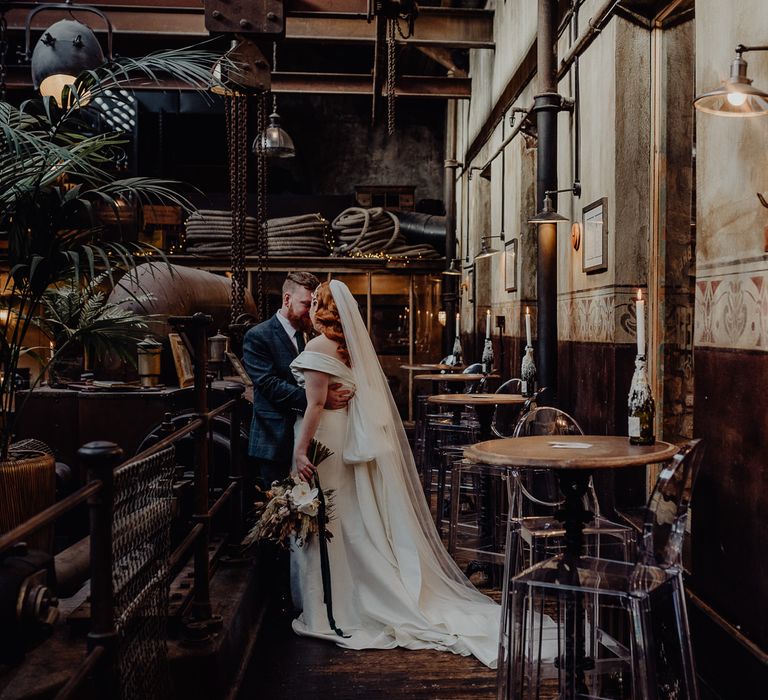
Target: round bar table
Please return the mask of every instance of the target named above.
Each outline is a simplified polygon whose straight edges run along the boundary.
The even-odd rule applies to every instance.
[[[460,372],[464,369],[464,365],[449,365],[437,363],[423,363],[421,364],[404,364],[399,367],[402,369],[411,371],[428,372],[438,372],[455,373]]]
[[[593,516],[584,506],[584,498],[592,472],[599,469],[620,468],[663,462],[670,459],[678,450],[674,444],[658,441],[651,445],[630,445],[628,437],[588,435],[567,436],[547,435],[483,441],[465,449],[465,457],[470,461],[507,467],[536,468],[548,468],[554,470],[564,497],[563,508],[555,515],[565,526],[565,553],[563,559],[564,579],[569,570],[577,577],[577,567],[571,564],[582,555],[584,543],[583,532],[585,523],[590,522]],[[574,594],[565,609],[565,671],[567,682],[565,698],[569,700],[587,692],[584,676],[585,670],[592,667],[593,660],[586,658],[583,602],[579,594]],[[508,571],[505,571],[505,590],[507,585]]]
[[[480,373],[473,373],[469,374],[461,373],[449,374],[427,373],[414,375],[414,381],[427,381],[432,383],[432,393],[436,392],[440,382],[446,382],[449,390],[455,390],[454,393],[460,391],[462,383],[469,383],[478,382],[484,379],[498,379],[500,375],[496,374],[484,375]]]
[[[498,405],[519,405],[525,403],[526,398],[519,394],[482,394],[476,393],[470,394],[455,393],[451,394],[440,394],[428,397],[427,402],[455,407],[472,406],[477,414],[480,430],[480,439],[487,441],[492,439],[492,424],[494,412]]]

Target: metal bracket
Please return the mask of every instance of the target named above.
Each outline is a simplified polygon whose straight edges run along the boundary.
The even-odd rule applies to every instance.
[[[210,32],[225,33],[256,34],[272,38],[285,37],[285,17],[284,4],[282,0],[203,0],[205,12],[205,26]]]

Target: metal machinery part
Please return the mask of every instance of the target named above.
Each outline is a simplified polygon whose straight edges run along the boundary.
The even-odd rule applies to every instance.
[[[0,556],[0,663],[15,664],[22,662],[26,649],[48,634],[58,617],[58,601],[49,587],[54,579],[51,555],[37,550],[28,550],[24,543],[20,543]]]
[[[109,296],[108,303],[119,303],[122,308],[164,316],[183,316],[198,311],[213,316],[215,329],[226,327],[230,313],[231,282],[226,277],[190,267],[160,264],[142,264],[119,282]],[[245,296],[244,312],[255,314],[256,308],[252,300]],[[153,324],[153,333],[164,335],[170,330],[166,325]],[[144,294],[149,300],[141,302],[136,299]]]

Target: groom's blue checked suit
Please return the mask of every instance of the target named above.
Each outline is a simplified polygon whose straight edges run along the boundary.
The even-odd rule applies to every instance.
[[[298,414],[303,413],[307,405],[305,391],[297,385],[290,369],[290,364],[296,357],[298,353],[281,322],[276,315],[250,329],[245,335],[243,343],[243,358],[245,367],[254,384],[253,416],[250,429],[249,454],[258,461],[261,476],[268,486],[273,480],[286,477],[290,470],[294,440],[294,424]],[[304,340],[303,334],[299,333],[296,337],[299,349],[303,350]]]

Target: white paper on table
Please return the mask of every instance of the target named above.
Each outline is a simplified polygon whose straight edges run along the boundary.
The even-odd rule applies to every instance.
[[[584,442],[548,442],[549,446],[553,448],[574,449],[587,449],[593,447],[593,444]]]

